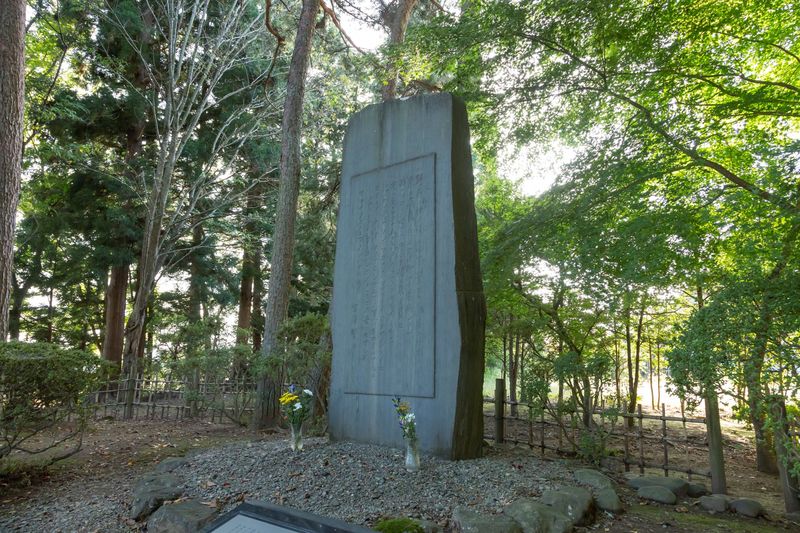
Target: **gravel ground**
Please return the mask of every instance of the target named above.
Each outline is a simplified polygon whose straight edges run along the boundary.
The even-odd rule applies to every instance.
[[[125,479],[88,474],[71,480],[67,486],[45,485],[37,488],[24,503],[0,507],[0,532],[66,533],[81,532],[127,532],[132,529],[125,522],[131,498],[132,483]]]
[[[189,458],[188,463],[173,472],[185,482],[185,496],[218,505],[222,511],[231,509],[244,499],[262,500],[341,519],[352,523],[371,525],[384,517],[405,516],[424,518],[444,525],[450,517],[453,506],[464,505],[476,510],[494,513],[519,497],[536,496],[549,489],[572,484],[570,471],[558,462],[542,461],[525,452],[505,450],[501,453],[490,450],[483,459],[454,462],[423,456],[421,472],[409,473],[403,468],[404,452],[377,446],[351,443],[329,443],[323,439],[305,439],[305,449],[300,453],[291,453],[285,440],[277,440],[236,443],[205,451]],[[129,531],[140,527],[126,519],[134,479],[87,474],[75,480],[77,487],[46,486],[36,490],[25,502],[0,511],[0,531],[61,532],[90,531]]]
[[[452,507],[466,505],[480,511],[497,512],[518,497],[539,495],[543,491],[570,483],[570,473],[558,463],[541,461],[528,454],[491,454],[481,459],[466,461],[447,461],[431,457],[423,457],[421,471],[412,473],[404,469],[404,453],[398,450],[356,443],[328,443],[322,439],[307,439],[302,453],[296,454],[287,449],[285,442],[278,441],[212,450],[197,456],[174,472],[187,482],[187,495],[205,501],[216,499],[228,509],[243,497],[268,501],[360,524],[372,524],[381,518],[397,516],[420,517],[443,524],[450,517]]]

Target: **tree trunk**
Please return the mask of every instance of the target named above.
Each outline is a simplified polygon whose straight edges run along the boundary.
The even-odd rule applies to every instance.
[[[520,335],[513,335],[513,352],[510,353],[509,364],[509,398],[511,406],[511,416],[518,416],[517,395],[517,389],[520,345]]]
[[[9,311],[9,336],[12,341],[19,341],[21,322],[21,316],[25,300],[30,289],[33,285],[31,280],[35,277],[32,274],[22,285],[18,285],[16,276],[12,274],[12,296],[11,307]]]
[[[253,320],[254,316],[254,297],[255,279],[260,267],[258,260],[260,256],[259,252],[260,242],[253,219],[257,210],[260,197],[260,187],[254,186],[248,192],[245,210],[245,221],[243,231],[243,246],[239,304],[237,320],[236,342],[237,346],[247,346],[254,328]],[[233,376],[236,381],[246,372],[247,361],[243,357],[238,350],[236,358],[233,362]]]
[[[615,388],[616,398],[615,400],[617,408],[621,410],[622,406],[621,381],[621,366],[620,357],[619,340],[615,326],[614,331],[614,366]]]
[[[22,165],[24,95],[24,54],[25,20],[27,3],[23,0],[4,0],[0,5],[0,97],[0,341],[5,341],[9,330],[9,313],[12,285],[14,241],[21,179]]]
[[[765,431],[765,414],[762,410],[764,398],[764,388],[761,376],[769,342],[769,336],[773,318],[773,291],[780,282],[780,278],[793,252],[794,246],[800,232],[800,223],[796,223],[789,230],[783,240],[780,258],[768,275],[763,288],[763,293],[759,307],[759,315],[756,327],[753,348],[745,364],[744,375],[748,391],[747,400],[756,439],[756,447],[757,469],[762,472],[775,474],[779,473],[777,459],[772,441],[772,435]]]
[[[526,343],[522,342],[519,361],[519,368],[518,372],[520,385],[519,400],[522,403],[529,403],[528,395],[524,384],[528,382],[526,375]]]
[[[143,350],[144,332],[147,308],[154,288],[157,273],[160,268],[159,254],[160,250],[160,242],[161,220],[166,207],[167,192],[162,184],[154,184],[148,216],[146,220],[142,250],[139,262],[136,291],[132,310],[127,322],[123,354],[123,375],[130,380],[135,379],[138,372],[138,356]],[[133,388],[128,385],[124,418],[131,419],[133,412]]]
[[[249,343],[251,325],[254,273],[255,266],[252,251],[247,247],[243,250],[242,261],[241,277],[238,314],[237,321],[236,345],[245,345]]]
[[[330,330],[326,329],[320,337],[318,344],[316,363],[311,370],[309,382],[315,395],[312,410],[312,418],[317,419],[325,416],[327,412],[331,369],[331,359],[328,354],[332,352],[332,342]]]
[[[654,411],[656,409],[655,396],[654,390],[653,367],[653,360],[652,343],[648,340],[648,350],[649,360],[648,364],[649,384],[651,396],[651,407]]]
[[[282,129],[279,194],[271,264],[271,273],[266,305],[262,355],[265,359],[270,357],[276,348],[278,330],[287,313],[293,257],[294,237],[301,168],[301,128],[306,76],[312,45],[312,41],[319,4],[319,0],[304,0],[288,75]],[[256,429],[276,424],[279,418],[279,410],[277,400],[282,377],[278,371],[271,374],[264,373],[258,380],[258,387],[252,425]]]
[[[47,328],[46,341],[48,343],[52,343],[54,338],[54,290],[53,286],[50,286],[48,294]]]
[[[771,416],[773,424],[774,438],[776,453],[781,460],[777,462],[786,514],[800,512],[800,480],[792,470],[791,457],[787,457],[789,450],[793,449],[793,445],[784,398],[775,400],[771,406]]]
[[[262,300],[264,292],[264,287],[262,269],[262,256],[260,246],[255,252],[254,258],[256,267],[253,282],[253,290],[251,320],[251,326],[253,342],[253,353],[260,353],[262,345],[262,335],[264,324],[262,304]]]
[[[111,267],[110,275],[105,297],[105,314],[104,318],[105,326],[105,332],[102,353],[103,359],[112,363],[111,381],[118,378],[121,367],[124,335],[127,287],[128,289],[129,264]]]
[[[709,462],[711,476],[712,494],[725,494],[727,490],[724,459],[724,451],[719,412],[718,401],[716,395],[712,394],[707,394],[705,400],[708,444]]]
[[[594,406],[592,400],[591,384],[589,375],[585,374],[582,378],[582,397],[581,399],[583,415],[582,420],[583,425],[586,429],[593,427],[593,410]]]
[[[750,419],[754,430],[756,445],[756,465],[759,472],[771,474],[779,474],[778,468],[777,459],[775,454],[771,436],[766,430],[766,426],[764,414],[760,410],[763,395],[758,385],[753,383],[754,390],[748,385],[748,406],[750,413]],[[747,372],[751,377],[747,379],[751,381],[753,373],[759,370]]]
[[[765,430],[765,415],[762,411],[762,401],[764,396],[761,379],[767,344],[767,337],[772,318],[770,308],[770,287],[765,287],[765,292],[759,308],[759,317],[754,348],[750,355],[745,363],[744,376],[747,387],[747,401],[751,422],[755,433],[756,449],[756,463],[758,471],[777,475],[778,471],[777,459],[771,440],[771,436]]]
[[[657,381],[658,393],[657,391],[658,396],[657,405],[661,405],[661,367],[660,342],[658,339],[656,349],[657,349],[656,353],[657,365]]]
[[[143,232],[141,253],[137,267],[137,279],[132,309],[126,323],[123,347],[123,367],[122,376],[129,380],[126,390],[123,418],[129,419],[133,416],[134,384],[139,371],[139,358],[143,352],[146,335],[145,329],[148,306],[160,265],[159,261],[161,225],[169,194],[170,181],[161,178],[165,175],[171,178],[171,171],[165,170],[163,158],[159,157],[151,190],[146,203],[147,210]],[[142,147],[142,139],[145,123],[145,116],[140,116],[138,121],[127,131],[127,143],[126,164],[130,163],[138,154]],[[139,35],[139,44],[146,48],[151,42],[150,30],[155,23],[155,18],[151,9],[147,8],[142,14],[142,24]],[[138,57],[132,66],[134,74],[133,85],[140,89],[146,88],[148,81],[148,69]],[[128,172],[133,173],[128,166]]]
[[[643,321],[645,306],[644,300],[642,300],[641,307],[637,321],[634,356],[632,359],[631,348],[630,315],[629,310],[626,319],[626,334],[629,387],[628,412],[633,413],[637,406],[641,352]],[[629,428],[632,427],[634,419],[631,417],[627,419]]]
[[[381,14],[381,19],[389,31],[389,45],[395,45],[401,44],[404,40],[406,31],[411,14],[418,0],[398,0],[386,6]],[[390,58],[387,64],[387,77],[382,89],[382,97],[383,101],[394,100],[397,96],[398,70]]]
[[[186,377],[189,382],[190,399],[189,404],[191,417],[196,417],[198,413],[198,402],[200,375],[200,359],[204,345],[205,333],[200,325],[203,318],[202,307],[203,301],[202,280],[201,248],[204,238],[202,225],[195,221],[192,231],[192,245],[189,287],[189,307],[188,311],[189,327],[187,342],[186,356],[189,364],[190,374]]]
[[[628,413],[634,413],[636,406],[636,394],[634,389],[632,369],[633,365],[632,354],[632,343],[630,317],[630,305],[626,303],[624,312],[625,326],[625,342],[626,356],[628,375],[628,396],[626,409]],[[633,428],[634,422],[633,417],[627,417],[626,422],[628,429]]]
[[[505,372],[506,362],[507,339],[507,335],[504,331],[502,339],[502,357],[501,378],[505,380],[505,376],[506,370]]]
[[[724,461],[724,451],[718,402],[717,391],[703,390],[706,415],[706,422],[712,489],[712,493],[724,495],[727,491],[727,486]],[[704,297],[702,284],[698,283],[696,297],[698,309],[702,309],[704,305]],[[657,356],[659,360],[659,398],[660,396],[660,342],[657,346]],[[683,417],[683,398],[681,398],[681,413]]]

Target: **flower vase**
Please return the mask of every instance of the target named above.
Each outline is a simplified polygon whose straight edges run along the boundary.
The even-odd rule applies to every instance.
[[[420,468],[420,457],[416,439],[406,439],[406,448],[405,467],[408,472],[417,472]]]
[[[302,431],[302,422],[298,423],[290,423],[291,429],[290,446],[293,451],[297,452],[303,450]]]

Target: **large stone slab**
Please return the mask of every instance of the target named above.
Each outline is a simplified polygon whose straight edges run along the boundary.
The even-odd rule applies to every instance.
[[[446,93],[372,105],[351,118],[345,139],[332,306],[333,358],[329,418],[330,437],[400,447],[403,437],[396,421],[391,398],[398,395],[410,403],[416,416],[420,450],[453,459],[478,457],[481,452],[483,422],[481,393],[484,364],[483,356],[485,311],[478,253],[473,181],[466,111],[463,103]]]

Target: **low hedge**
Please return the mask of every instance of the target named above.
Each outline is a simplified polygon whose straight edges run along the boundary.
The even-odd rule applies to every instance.
[[[20,447],[22,443],[29,440],[32,435],[54,427],[65,419],[68,414],[76,414],[79,421],[85,410],[84,401],[86,395],[97,387],[101,373],[102,361],[95,356],[80,350],[65,349],[53,344],[10,342],[0,344],[0,436],[4,441],[0,446],[0,458],[18,449],[32,453],[37,453]]]

